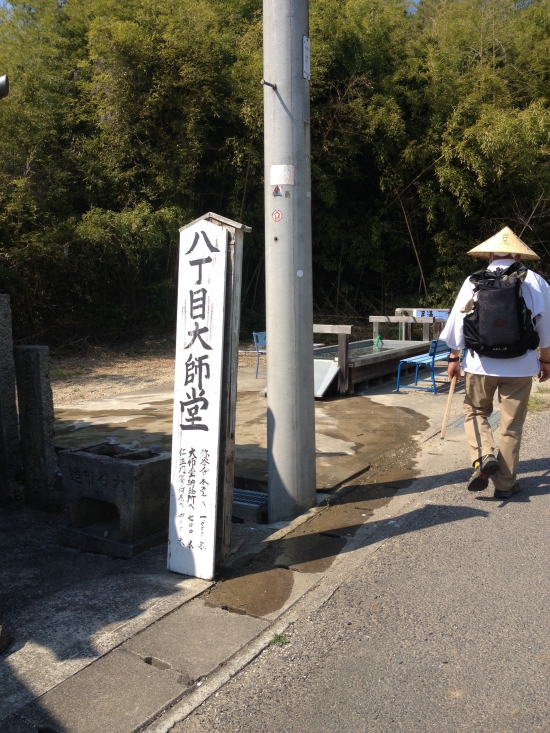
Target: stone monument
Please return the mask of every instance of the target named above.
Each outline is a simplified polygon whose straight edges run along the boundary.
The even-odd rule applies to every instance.
[[[49,376],[49,349],[45,346],[19,346],[14,350],[18,400],[22,459],[26,503],[39,509],[52,510],[56,508],[55,484],[58,466],[54,443],[54,419],[53,400]]]
[[[10,304],[10,296],[6,294],[0,294],[0,506],[18,497],[17,490],[16,478],[20,469],[19,435],[15,394],[15,374],[13,356],[12,322]]]

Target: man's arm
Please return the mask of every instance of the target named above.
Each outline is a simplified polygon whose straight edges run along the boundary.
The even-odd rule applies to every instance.
[[[446,341],[451,351],[450,359],[456,359],[456,361],[450,361],[448,365],[447,373],[450,380],[456,375],[459,379],[461,372],[459,358],[462,352],[464,346],[463,323],[464,315],[461,311],[472,297],[473,293],[473,288],[468,278],[464,283],[458,295],[450,314],[446,325],[441,334],[440,339]]]
[[[547,282],[538,276],[539,282],[539,287],[544,299],[544,307],[543,312],[538,315],[535,327],[540,337],[539,362],[539,371],[538,375],[540,383],[546,381],[550,378],[550,287]]]
[[[449,361],[447,372],[449,378],[451,381],[455,375],[459,379],[461,375],[461,368],[459,358],[463,350],[451,349],[450,359],[458,359],[455,361]]]
[[[539,361],[539,382],[547,381],[550,377],[550,346],[544,348],[540,348]]]

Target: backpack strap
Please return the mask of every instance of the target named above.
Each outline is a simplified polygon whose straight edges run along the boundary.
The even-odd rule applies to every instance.
[[[474,293],[478,291],[482,285],[498,279],[506,281],[515,274],[519,282],[523,283],[529,270],[520,262],[515,262],[503,271],[500,267],[496,270],[485,269],[474,272],[469,279],[474,286]]]
[[[471,275],[469,279],[474,287],[474,294],[480,289],[480,287],[488,281],[492,281],[498,278],[498,274],[494,272],[487,269],[483,269],[475,272]]]
[[[520,261],[515,262],[500,274],[501,279],[507,281],[511,276],[516,275],[520,283],[524,281],[527,274],[528,270]]]

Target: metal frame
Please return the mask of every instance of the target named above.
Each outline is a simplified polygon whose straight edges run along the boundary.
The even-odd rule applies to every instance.
[[[350,340],[350,336],[352,332],[352,326],[348,325],[325,325],[313,324],[313,334],[338,334],[338,365],[339,369],[338,378],[338,394],[345,395],[348,391],[350,386],[349,381],[348,356],[348,349]]]
[[[451,351],[444,341],[435,340],[430,342],[428,354],[408,358],[400,360],[397,373],[396,390],[398,394],[400,389],[401,369],[403,364],[415,365],[415,380],[413,385],[407,385],[406,389],[415,389],[425,391],[433,391],[434,395],[437,395],[437,384],[435,380],[435,366],[436,362],[445,360],[450,355]],[[431,386],[418,386],[418,373],[421,366],[430,367],[430,374]],[[430,381],[428,379],[419,381]]]
[[[256,352],[256,367],[255,378],[267,376],[266,373],[259,373],[259,369],[260,355],[267,355],[266,346],[266,331],[262,332],[253,332],[253,339],[254,345]]]

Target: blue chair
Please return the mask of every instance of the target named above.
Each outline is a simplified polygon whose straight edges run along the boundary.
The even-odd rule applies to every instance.
[[[254,345],[256,352],[256,369],[255,378],[258,378],[258,376],[266,376],[266,373],[259,373],[260,355],[266,355],[266,332],[253,332],[253,337]]]
[[[403,364],[415,366],[415,379],[413,385],[407,385],[406,389],[415,389],[427,391],[432,391],[437,396],[437,387],[435,379],[435,364],[438,362],[446,361],[451,352],[450,349],[444,341],[435,340],[430,342],[429,350],[427,354],[416,356],[401,360],[398,367],[396,388],[396,392],[399,393],[400,386],[401,370]],[[431,382],[430,386],[422,386],[418,385],[419,380],[418,376],[420,367],[429,367],[430,371],[430,378],[420,380],[422,382]]]

